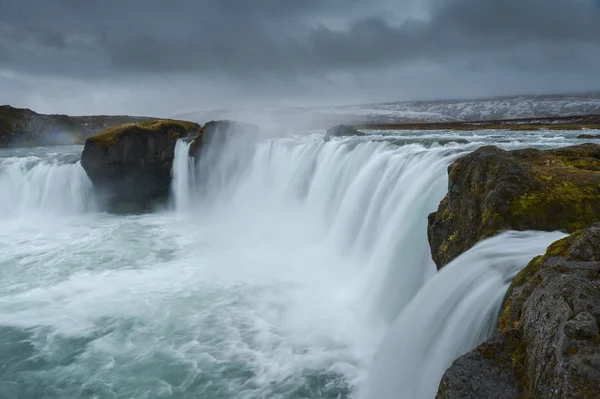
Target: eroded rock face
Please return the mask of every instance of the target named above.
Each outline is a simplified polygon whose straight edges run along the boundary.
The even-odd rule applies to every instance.
[[[446,372],[439,389],[438,398],[452,398],[452,392],[464,392],[469,387],[460,379],[468,369],[473,380],[484,379],[490,383],[500,370],[514,375],[512,386],[519,386],[521,398],[600,398],[600,223],[551,244],[545,255],[535,258],[514,280],[509,290],[500,319],[501,338],[494,338],[470,353],[458,359]],[[487,367],[480,367],[481,354],[486,349],[493,365],[495,372],[490,374]],[[479,391],[480,397],[493,397],[494,389]],[[512,388],[506,387],[507,398],[513,397]],[[452,389],[452,382],[456,383],[457,389]]]
[[[512,361],[509,351],[516,338],[516,332],[512,331],[498,335],[480,346],[475,350],[461,357],[455,361],[443,377],[438,390],[437,399],[519,399],[519,382],[516,371],[512,367]]]
[[[587,227],[600,219],[600,144],[584,144],[570,147],[543,151],[532,149],[505,151],[493,146],[483,147],[454,162],[449,168],[449,186],[447,195],[440,204],[437,211],[429,215],[428,236],[433,258],[439,269],[482,239],[492,236],[503,230],[535,230],[572,232]]]
[[[328,129],[325,137],[325,141],[329,141],[331,138],[335,137],[358,136],[364,136],[365,134],[352,127],[353,126],[343,125],[344,124]]]
[[[100,201],[108,210],[118,212],[134,212],[151,210],[153,206],[164,202],[169,196],[172,166],[176,141],[180,138],[197,135],[201,127],[196,123],[166,120],[158,120],[143,123],[119,125],[90,138],[86,142],[82,156],[81,163],[93,183]]]

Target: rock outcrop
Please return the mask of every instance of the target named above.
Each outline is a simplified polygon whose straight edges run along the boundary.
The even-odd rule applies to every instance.
[[[162,203],[168,198],[170,187],[172,166],[176,141],[180,138],[196,136],[201,130],[200,125],[190,122],[167,120],[155,120],[134,124],[127,124],[116,126],[88,139],[83,150],[81,164],[94,184],[99,200],[112,212],[133,212],[150,210],[155,205]]]
[[[576,137],[579,139],[600,139],[600,134],[581,134]]]
[[[353,127],[348,125],[342,125],[344,124],[328,129],[325,136],[325,141],[331,140],[331,138],[336,137],[359,136],[363,136],[366,134],[359,131]]]
[[[519,398],[520,388],[516,370],[513,369],[510,354],[515,339],[513,335],[507,334],[499,334],[474,350],[457,359],[446,372],[441,380],[436,398],[441,399],[514,399]]]
[[[482,239],[492,236],[503,230],[536,230],[573,232],[589,226],[600,219],[600,145],[588,144],[549,150],[528,149],[505,151],[493,146],[483,147],[455,161],[448,169],[449,179],[448,195],[441,202],[437,211],[429,215],[428,236],[433,258],[439,269]]]
[[[117,125],[127,123],[134,123],[151,120],[153,118],[124,116],[89,116],[73,117],[65,115],[43,115],[28,109],[20,109],[5,105],[0,107],[0,148],[7,147],[51,146],[56,145],[83,144],[86,139],[104,130]]]
[[[545,255],[534,258],[529,264],[512,282],[499,320],[500,334],[471,352],[457,359],[446,372],[440,384],[437,399],[466,398],[496,398],[501,399],[524,398],[580,398],[585,399],[600,398],[600,223],[589,228],[578,231],[550,246]]]

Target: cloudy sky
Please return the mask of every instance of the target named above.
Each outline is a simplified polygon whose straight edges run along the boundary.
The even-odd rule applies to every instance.
[[[600,0],[0,0],[0,103],[29,107],[42,112],[167,114],[186,110],[243,106],[250,103],[311,105],[409,99],[455,98],[526,93],[552,93],[600,90]]]

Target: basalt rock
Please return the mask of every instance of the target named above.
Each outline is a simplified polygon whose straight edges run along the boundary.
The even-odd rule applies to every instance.
[[[441,399],[517,399],[521,393],[517,373],[513,368],[509,350],[516,341],[516,331],[512,331],[498,335],[471,352],[454,361],[441,380],[436,398]]]
[[[579,139],[600,139],[600,134],[581,134],[576,137]]]
[[[438,399],[463,398],[512,398],[587,399],[600,398],[600,223],[577,232],[552,244],[544,255],[534,258],[529,264],[512,282],[499,321],[500,335],[483,344],[472,352],[457,359],[444,375],[438,393]],[[514,392],[518,386],[518,397]]]
[[[154,206],[162,203],[168,199],[175,145],[178,139],[197,135],[201,128],[197,123],[168,120],[155,120],[141,123],[120,125],[107,130],[87,140],[82,154],[81,163],[94,185],[99,199],[111,212],[134,212],[151,210]]]
[[[433,258],[439,269],[481,240],[494,235],[503,230],[535,230],[572,232],[589,226],[600,219],[600,145],[588,144],[550,150],[528,149],[505,151],[493,146],[483,147],[457,160],[448,168],[449,182],[448,193],[435,212],[428,216],[428,236]]]
[[[359,131],[352,126],[344,125],[343,124],[332,128],[328,129],[325,136],[325,141],[331,140],[331,138],[336,137],[359,136],[363,136],[366,134]]]

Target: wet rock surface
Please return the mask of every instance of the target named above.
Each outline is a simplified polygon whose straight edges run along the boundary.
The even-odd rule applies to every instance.
[[[500,336],[493,338],[468,354],[461,357],[446,371],[439,389],[438,398],[458,398],[461,392],[468,392],[468,382],[463,377],[467,369],[474,381],[485,379],[488,383],[483,390],[478,391],[479,397],[515,397],[513,387],[519,386],[519,398],[600,398],[600,224],[595,224],[590,228],[578,231],[567,237],[552,244],[544,255],[535,258],[528,265],[512,282],[499,320]],[[491,380],[501,381],[501,375],[508,375],[511,383],[502,388],[507,396],[496,396],[497,388]],[[485,351],[493,364],[483,368],[481,357]]]
[[[99,201],[109,210],[115,212],[135,212],[152,210],[154,206],[165,202],[169,194],[175,145],[178,139],[198,134],[200,127],[197,123],[166,120],[157,120],[143,123],[121,125],[107,130],[87,140],[82,154],[81,163],[94,185]]]

